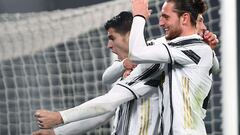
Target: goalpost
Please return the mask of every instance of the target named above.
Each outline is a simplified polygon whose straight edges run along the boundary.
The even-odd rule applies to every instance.
[[[239,130],[239,126],[238,105],[238,98],[237,77],[238,73],[237,68],[237,8],[236,10],[237,5],[237,1],[235,0],[228,1],[224,0],[222,0],[222,5],[221,12],[222,16],[221,20],[222,36],[222,51],[221,49],[222,55],[222,75],[223,81],[222,85],[223,97],[222,104],[223,102],[223,131],[224,135],[238,135]]]
[[[38,130],[37,124],[33,116],[35,110],[40,108],[57,111],[69,108],[80,104],[102,94],[106,93],[110,86],[103,84],[101,80],[102,74],[112,61],[112,54],[107,47],[107,34],[103,27],[104,23],[113,16],[124,10],[130,10],[130,0],[117,0],[86,7],[72,9],[49,11],[34,13],[6,14],[0,14],[0,111],[0,135],[28,135],[32,132]],[[222,111],[222,105],[220,102],[222,98],[222,92],[220,91],[221,81],[220,75],[215,75],[214,78],[213,88],[209,106],[205,120],[208,135],[213,135],[222,134],[222,119],[221,115]],[[149,5],[153,12],[147,23],[146,32],[147,39],[157,38],[164,33],[159,27],[158,20],[160,8],[164,0],[149,0]],[[219,26],[220,24],[220,16],[218,13],[220,9],[220,4],[218,0],[206,0],[210,7],[205,16],[206,23],[209,29],[221,37]],[[83,135],[110,135],[111,127],[109,123],[93,131],[89,132]],[[220,47],[216,50],[218,58],[221,58]]]

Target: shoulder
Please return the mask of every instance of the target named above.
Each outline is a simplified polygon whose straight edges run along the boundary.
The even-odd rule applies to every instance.
[[[149,46],[161,43],[166,43],[166,40],[164,36],[162,36],[162,37],[154,39],[148,40],[147,42],[148,47]]]

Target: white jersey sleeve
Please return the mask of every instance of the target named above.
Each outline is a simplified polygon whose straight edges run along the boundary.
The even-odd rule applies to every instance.
[[[74,122],[54,128],[54,131],[55,135],[73,135],[77,134],[84,133],[92,129],[96,128],[100,126],[110,119],[114,114],[114,112],[111,112],[106,114],[84,120],[82,120]]]
[[[129,55],[128,57],[135,63],[159,63],[159,61],[161,61],[165,63],[170,61],[169,57],[168,52],[164,46],[163,45],[159,46],[158,51],[157,49],[156,51],[154,46],[147,46],[144,36],[144,31],[145,19],[139,16],[135,16],[137,17],[134,17],[132,26],[130,34],[129,43]],[[157,57],[160,52],[162,55],[162,57]],[[162,44],[161,42],[160,44]]]
[[[152,43],[155,45],[147,46],[146,42],[144,38],[144,34],[143,32],[145,23],[145,19],[139,16],[135,16],[137,17],[134,17],[132,26],[130,34],[129,47],[129,57],[133,62],[138,63],[169,63],[175,59],[179,63],[184,64],[182,65],[188,64],[192,62],[192,60],[187,57],[185,57],[184,53],[177,49],[173,48],[171,48],[168,46],[161,40],[155,40],[157,41]],[[170,54],[175,54],[173,55],[177,57],[170,57]]]
[[[60,111],[64,124],[71,122],[72,122],[89,118],[94,117],[107,113],[114,111],[119,105],[128,101],[134,99],[134,97],[132,93],[125,88],[121,86],[117,85],[114,85],[113,87],[107,94],[97,97],[82,104],[73,108],[68,109],[63,111]]]
[[[105,70],[102,76],[102,79],[103,83],[107,84],[111,84],[117,81],[123,74],[124,70],[125,70],[123,65],[123,61],[115,61],[114,63]]]

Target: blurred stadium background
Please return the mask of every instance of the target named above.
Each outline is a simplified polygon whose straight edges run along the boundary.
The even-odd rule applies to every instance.
[[[0,44],[1,48],[0,53],[0,135],[28,135],[32,132],[39,129],[33,116],[36,109],[42,108],[56,111],[66,109],[80,104],[97,96],[104,94],[112,86],[107,86],[101,82],[101,76],[104,71],[111,63],[113,58],[110,51],[106,48],[107,42],[106,33],[103,26],[106,20],[117,14],[121,11],[130,9],[129,1],[125,0],[118,0],[114,1],[106,0],[23,0],[0,0]],[[208,135],[223,135],[222,121],[222,94],[221,87],[222,81],[219,73],[213,77],[214,81],[205,123]],[[220,16],[219,12],[221,5],[220,0],[206,0],[210,8],[204,16],[206,24],[211,32],[215,33],[221,38]],[[158,25],[158,12],[163,0],[150,0],[150,4],[153,14],[147,23],[146,34],[148,39],[155,38],[163,34]],[[108,123],[93,131],[86,133],[86,135],[110,135],[111,128],[111,124]],[[220,62],[221,62],[220,41],[220,45],[215,51]]]

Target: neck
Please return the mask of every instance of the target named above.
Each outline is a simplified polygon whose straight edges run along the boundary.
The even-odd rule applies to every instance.
[[[182,33],[181,36],[187,36],[195,34],[197,34],[197,32],[196,28],[191,27],[188,27],[184,28]]]
[[[119,58],[121,61],[128,57],[128,53],[123,53],[123,54],[119,56]]]

